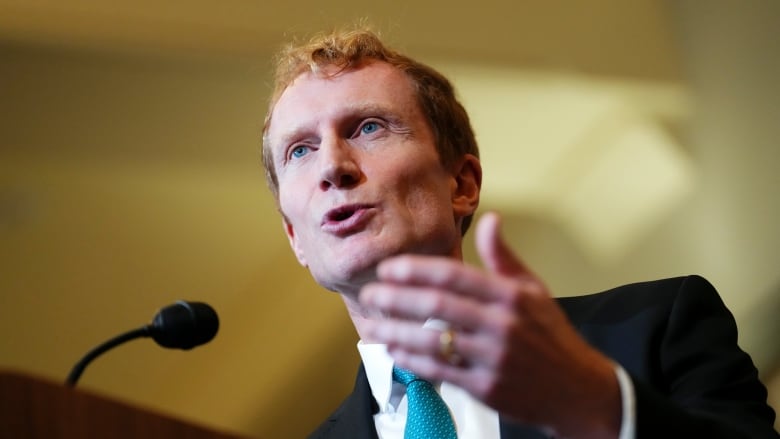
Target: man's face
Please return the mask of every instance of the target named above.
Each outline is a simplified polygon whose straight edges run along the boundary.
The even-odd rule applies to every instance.
[[[285,230],[298,259],[323,287],[342,292],[353,291],[364,282],[373,279],[376,264],[388,256],[405,253],[460,255],[460,236],[457,220],[463,213],[452,204],[458,184],[456,176],[442,165],[435,147],[433,134],[417,103],[410,79],[403,73],[387,63],[371,62],[331,77],[322,77],[307,73],[300,76],[286,89],[274,107],[266,139],[273,155],[273,165],[278,176],[279,205],[284,217]]]

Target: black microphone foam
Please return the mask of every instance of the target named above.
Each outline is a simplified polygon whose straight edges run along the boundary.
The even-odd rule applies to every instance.
[[[214,309],[207,304],[200,302],[193,302],[177,301],[176,303],[161,309],[155,317],[149,330],[152,338],[161,346],[168,348],[177,348],[187,350],[199,345],[206,343],[213,339],[217,332],[219,327],[218,317]]]

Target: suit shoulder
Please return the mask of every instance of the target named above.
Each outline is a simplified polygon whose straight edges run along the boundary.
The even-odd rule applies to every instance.
[[[607,316],[618,318],[649,311],[654,309],[663,313],[668,313],[681,295],[687,298],[697,297],[701,300],[715,301],[721,303],[720,298],[711,283],[699,275],[688,275],[655,280],[639,282],[624,285],[600,292],[577,296],[558,298],[559,302],[566,312],[575,320],[590,320],[598,316],[602,317]]]

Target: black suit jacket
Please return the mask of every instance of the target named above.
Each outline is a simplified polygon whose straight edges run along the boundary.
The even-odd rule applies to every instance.
[[[636,439],[667,438],[737,438],[754,439],[779,437],[773,426],[775,414],[766,403],[767,393],[749,356],[738,347],[736,323],[713,287],[699,275],[627,285],[597,294],[557,299],[573,324],[591,344],[622,365],[632,378],[636,394]],[[361,364],[353,392],[331,416],[309,438],[377,438],[373,418],[378,408],[370,389],[364,369]],[[501,439],[533,439],[547,437],[535,429],[500,418]]]

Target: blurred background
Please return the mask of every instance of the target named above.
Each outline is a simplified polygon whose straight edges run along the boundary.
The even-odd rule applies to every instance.
[[[502,212],[511,244],[560,296],[594,292],[628,282],[693,273],[709,278],[739,321],[741,346],[752,355],[770,389],[773,407],[780,407],[780,274],[778,270],[780,123],[780,2],[769,0],[547,2],[495,0],[457,4],[450,1],[382,2],[140,1],[133,2],[0,0],[0,365],[61,382],[81,355],[107,338],[150,321],[158,308],[180,299],[211,302],[221,316],[221,329],[214,342],[189,352],[162,350],[149,341],[135,341],[104,356],[88,368],[79,385],[89,390],[198,423],[259,438],[303,437],[328,414],[351,388],[357,364],[356,335],[337,295],[321,290],[293,259],[260,166],[260,133],[270,88],[271,56],[286,40],[366,19],[395,46],[449,74],[473,118],[486,169],[482,209]],[[476,262],[469,237],[468,260]]]

